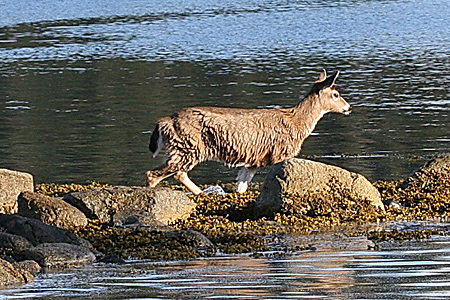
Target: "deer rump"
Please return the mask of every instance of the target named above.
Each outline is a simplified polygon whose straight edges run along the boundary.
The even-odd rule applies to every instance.
[[[161,136],[169,155],[184,155],[190,163],[185,166],[180,165],[180,170],[188,171],[198,163],[208,160],[218,160],[231,167],[260,167],[274,164],[296,155],[300,150],[300,136],[296,137],[298,132],[290,126],[293,113],[291,109],[241,109],[201,107],[195,107],[182,110],[170,117],[164,118],[159,121],[151,138],[150,149],[153,153],[158,151],[158,141]]]

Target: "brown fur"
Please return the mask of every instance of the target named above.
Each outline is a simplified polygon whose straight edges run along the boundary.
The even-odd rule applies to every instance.
[[[173,174],[185,174],[198,164],[207,160],[216,160],[221,161],[230,166],[244,166],[248,168],[256,168],[274,164],[296,156],[299,152],[304,141],[310,134],[321,117],[328,111],[334,111],[344,113],[349,112],[350,107],[340,95],[337,100],[334,84],[337,74],[327,79],[325,71],[321,75],[319,81],[315,83],[310,93],[295,107],[283,109],[249,109],[206,107],[195,107],[183,109],[170,117],[166,117],[159,120],[151,138],[150,149],[154,152],[160,134],[162,138],[168,155],[168,161],[159,168],[147,173],[149,187],[153,186],[162,179]]]

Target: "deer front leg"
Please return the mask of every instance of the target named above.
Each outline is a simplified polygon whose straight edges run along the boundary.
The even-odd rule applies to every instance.
[[[195,195],[202,193],[202,191],[196,184],[191,181],[186,172],[178,171],[174,176],[175,179],[181,183],[186,186],[186,188],[190,191]]]
[[[149,171],[146,172],[146,183],[148,187],[154,187],[162,180],[166,178],[171,176],[177,172],[176,168],[173,167],[168,161],[159,167],[153,170]]]
[[[240,193],[244,193],[247,189],[249,184],[256,173],[257,169],[258,168],[250,168],[244,167],[240,169],[240,170],[237,177],[237,183],[236,192]]]

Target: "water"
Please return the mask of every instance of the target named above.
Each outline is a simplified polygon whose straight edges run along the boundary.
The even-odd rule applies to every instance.
[[[450,106],[450,2],[445,0],[373,0],[307,1],[266,0],[106,1],[76,1],[70,0],[0,1],[0,167],[32,172],[37,182],[83,182],[93,180],[113,184],[143,184],[143,171],[158,166],[163,157],[152,160],[147,148],[150,133],[158,119],[187,106],[202,105],[252,108],[295,105],[308,90],[322,69],[341,70],[338,85],[355,110],[348,116],[328,114],[305,143],[302,156],[338,165],[362,174],[373,180],[405,177],[431,156],[448,151],[450,144],[449,116]],[[444,299],[450,295],[448,287],[449,255],[448,238],[392,245],[380,251],[316,251],[280,259],[252,258],[237,256],[175,262],[132,262],[124,266],[95,265],[65,272],[42,275],[32,284],[0,292],[0,299],[34,298],[157,299],[290,299]],[[213,161],[193,169],[191,178],[198,183],[233,180],[237,173]],[[255,180],[263,180],[264,169]]]
[[[448,151],[450,141],[448,119],[450,105],[449,88],[450,2],[443,0],[415,1],[289,1],[279,0],[219,1],[215,0],[177,1],[47,1],[1,1],[0,22],[0,166],[34,173],[37,182],[83,182],[91,180],[114,184],[143,184],[143,172],[159,165],[163,157],[152,160],[147,148],[150,133],[158,118],[169,115],[184,107],[198,105],[237,107],[293,106],[306,93],[322,68],[342,71],[338,83],[344,95],[354,108],[354,113],[347,117],[331,114],[326,116],[305,144],[301,155],[341,166],[363,174],[372,180],[405,177],[430,156]],[[191,177],[199,183],[213,183],[217,180],[232,181],[237,173],[217,163],[210,162],[195,169]]]
[[[377,251],[355,250],[332,250],[308,251],[291,256],[267,258],[249,258],[245,256],[218,257],[187,261],[164,262],[134,261],[122,266],[110,265],[95,265],[60,273],[51,273],[39,276],[35,282],[16,289],[0,290],[0,299],[112,299],[292,299],[415,299],[447,299],[450,295],[450,283],[448,275],[450,268],[450,238],[435,238],[422,242],[400,242],[385,244],[382,250]]]

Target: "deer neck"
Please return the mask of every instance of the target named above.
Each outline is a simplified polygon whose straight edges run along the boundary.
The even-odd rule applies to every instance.
[[[324,110],[320,103],[319,99],[317,99],[318,95],[309,95],[303,99],[298,105],[294,107],[294,113],[296,122],[302,132],[309,136],[315,128],[317,124],[320,120],[328,111]]]

